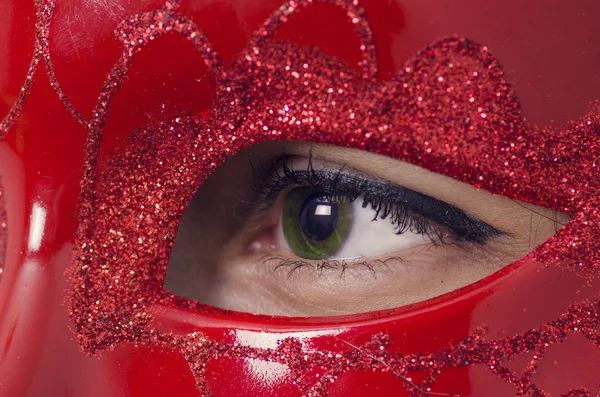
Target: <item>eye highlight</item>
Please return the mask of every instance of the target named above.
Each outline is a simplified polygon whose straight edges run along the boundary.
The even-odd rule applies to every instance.
[[[266,314],[316,316],[354,313],[391,308],[435,297],[477,281],[521,257],[554,233],[559,225],[568,221],[568,215],[515,202],[397,160],[352,149],[296,142],[268,142],[245,149],[216,170],[199,190],[181,222],[167,272],[165,287],[178,295],[223,308]]]

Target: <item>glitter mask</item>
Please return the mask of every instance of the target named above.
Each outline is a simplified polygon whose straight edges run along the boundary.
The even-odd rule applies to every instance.
[[[389,81],[377,79],[376,38],[358,1],[330,1],[345,11],[359,37],[360,71],[318,50],[271,38],[277,29],[310,1],[288,2],[271,15],[229,67],[224,66],[206,34],[173,3],[126,19],[115,29],[123,51],[106,79],[89,119],[75,108],[59,84],[49,48],[54,3],[36,2],[37,18],[34,54],[25,83],[1,126],[2,139],[0,173],[4,187],[0,202],[0,259],[5,278],[0,285],[0,381],[11,395],[202,395],[229,396],[245,394],[288,396],[382,395],[595,396],[600,390],[600,304],[597,285],[600,272],[598,182],[595,160],[599,158],[600,115],[596,109],[562,131],[538,128],[525,122],[515,95],[504,77],[503,69],[486,47],[460,37],[440,39],[418,53]],[[196,190],[218,165],[245,146],[271,139],[314,141],[361,149],[399,159],[507,197],[574,214],[573,220],[532,253],[477,283],[438,298],[398,309],[333,318],[295,319],[228,312],[174,296],[162,287],[178,223]],[[102,156],[104,132],[116,94],[126,86],[133,59],[166,33],[180,35],[196,46],[214,80],[215,92],[210,111],[199,114],[178,114],[133,132],[116,152]],[[75,203],[62,203],[59,214],[47,211],[57,189],[29,168],[18,167],[19,162],[35,162],[20,142],[27,105],[35,100],[34,81],[55,93],[62,102],[64,123],[79,123],[86,133],[78,141],[84,150],[68,155],[83,161],[83,172],[66,185],[73,191],[81,178],[76,230],[65,225]],[[40,147],[51,141],[52,130],[40,131]],[[46,297],[64,289],[65,305]],[[69,264],[64,276],[53,263]],[[40,326],[51,330],[40,341]],[[54,222],[55,231],[38,232]],[[49,144],[60,154],[60,142]],[[24,190],[22,180],[35,180]]]

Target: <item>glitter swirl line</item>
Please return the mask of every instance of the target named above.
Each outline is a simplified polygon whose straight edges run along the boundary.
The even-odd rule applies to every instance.
[[[306,353],[298,339],[282,340],[277,349],[261,349],[214,341],[198,334],[181,337],[158,332],[150,327],[151,316],[146,311],[150,304],[168,300],[160,290],[161,282],[151,278],[164,273],[170,232],[157,227],[140,230],[135,208],[106,205],[104,212],[94,213],[95,204],[111,196],[111,187],[95,186],[98,158],[102,142],[104,125],[110,110],[110,103],[123,84],[133,57],[151,41],[170,32],[178,33],[190,40],[203,55],[205,62],[219,84],[218,90],[227,91],[228,87],[243,87],[248,76],[262,76],[263,71],[257,65],[268,48],[265,39],[298,10],[313,3],[307,0],[288,3],[272,15],[253,37],[247,56],[251,66],[238,64],[236,69],[224,71],[216,51],[202,32],[186,17],[175,13],[179,2],[169,2],[161,9],[133,17],[123,22],[117,29],[117,38],[124,44],[124,50],[103,84],[90,121],[86,122],[75,109],[68,109],[89,131],[85,152],[84,172],[80,200],[82,204],[77,242],[76,263],[71,275],[77,286],[70,304],[75,331],[83,347],[90,353],[114,348],[119,342],[132,341],[179,350],[187,360],[200,390],[208,395],[209,391],[203,365],[209,360],[221,357],[257,359],[286,365],[304,394],[310,396],[325,396],[330,382],[347,371],[354,370],[393,372],[406,390],[414,396],[430,396],[444,394],[431,391],[441,373],[447,369],[483,364],[493,373],[524,395],[547,396],[545,392],[532,383],[532,379],[548,345],[560,343],[569,335],[583,334],[596,348],[600,348],[600,338],[597,334],[599,312],[598,302],[574,305],[556,321],[502,340],[486,340],[480,334],[468,334],[464,340],[447,351],[408,355],[389,353],[390,338],[385,334],[374,334],[369,342],[343,352],[314,351]],[[341,108],[340,114],[336,113],[336,101],[341,102],[349,93],[332,95],[325,93],[326,101],[315,99],[317,111],[313,114],[295,109],[283,116],[278,115],[277,105],[287,106],[293,102],[271,105],[257,114],[247,113],[236,116],[248,123],[253,123],[262,132],[253,137],[241,130],[222,129],[213,133],[219,138],[212,141],[211,126],[230,126],[232,108],[225,106],[208,121],[178,121],[168,126],[181,133],[185,131],[204,131],[194,141],[196,145],[214,145],[221,149],[211,157],[207,153],[195,152],[189,160],[186,171],[179,167],[171,175],[173,180],[185,181],[185,186],[174,186],[172,196],[160,200],[161,208],[193,193],[198,172],[205,176],[230,153],[240,148],[238,137],[243,137],[246,143],[275,136],[309,138],[308,131],[316,126],[326,131],[329,124],[339,126],[331,143],[341,143],[367,149],[377,144],[388,146],[387,140],[400,136],[396,128],[406,120],[423,118],[435,127],[439,120],[432,119],[426,104],[443,91],[449,97],[444,77],[434,84],[423,79],[433,74],[411,70],[408,74],[415,73],[414,79],[396,79],[396,102],[374,90],[380,97],[392,104],[405,104],[406,113],[391,117],[387,107],[372,109],[369,101],[378,102],[366,96],[361,107],[356,109]],[[470,113],[469,102],[460,108],[472,121],[468,131],[476,131],[480,134],[494,129],[494,122],[510,116],[511,126],[494,130],[518,134],[521,127],[517,103],[512,100],[511,91],[501,84],[495,92],[482,91],[478,110]],[[41,53],[45,53],[44,62],[55,92],[67,107],[71,105],[56,80],[48,49],[50,19],[53,9],[53,0],[44,5],[39,0],[36,45],[27,80],[14,107],[20,109],[25,101]],[[577,238],[591,234],[577,218],[563,233],[529,257],[544,258],[544,263],[555,263],[557,258],[568,258],[558,265],[564,266],[580,260],[594,245],[585,246]],[[340,1],[331,1],[344,8],[359,32],[363,54],[363,79],[372,79],[376,74],[376,57],[372,34],[363,11],[356,2]],[[474,64],[469,72],[498,71],[484,78],[495,79],[502,77],[502,70],[483,48],[483,53],[466,41],[449,40],[432,48],[432,54],[460,48],[465,49],[463,58]],[[157,204],[151,201],[167,191],[161,186],[160,193],[138,189],[141,177],[151,185],[154,174],[146,170],[140,175],[132,176],[129,167],[123,167],[117,190],[121,194],[128,194],[132,203]],[[487,169],[480,165],[479,174],[464,174],[465,168],[454,158],[455,163],[439,165],[445,167],[457,167],[452,172],[488,187],[493,185],[499,190],[510,188],[508,184],[494,183],[498,175],[486,174]],[[111,263],[113,241],[119,241],[118,250],[133,255],[143,254],[139,263],[150,257],[155,258],[154,265],[132,273],[129,263]],[[166,225],[164,229],[176,229],[179,214],[164,213],[156,207],[156,212],[145,217],[150,223]],[[534,357],[520,375],[502,364],[515,356],[527,352],[535,352]],[[323,78],[332,78],[342,72],[351,77],[351,71],[318,59],[310,68],[323,72]],[[369,114],[379,114],[389,124],[372,124],[373,130],[364,130],[344,115],[358,113],[358,119],[369,121]],[[440,71],[448,65],[433,57],[429,58],[421,53],[413,65]],[[584,201],[586,195],[578,191],[566,199],[591,218],[592,205]],[[248,103],[267,101],[264,90],[252,86],[247,95]],[[430,375],[418,385],[408,379],[408,374],[415,371],[431,371]],[[281,135],[283,130],[296,128],[287,124],[286,118],[291,118],[296,123],[302,120],[304,131]],[[297,50],[289,46],[275,49],[272,55],[298,57]],[[304,375],[314,368],[324,369],[326,373],[316,384]],[[429,161],[428,152],[419,148],[410,159],[414,163]],[[577,128],[581,139],[588,138],[599,124],[596,116],[589,129]],[[170,153],[170,159],[186,158],[189,142],[185,140],[180,145],[181,152]],[[116,287],[119,280],[142,296],[131,296]],[[291,84],[290,94],[298,98],[305,98],[307,94]],[[142,155],[134,150],[126,164],[132,166]],[[441,134],[433,150],[446,151]],[[181,308],[199,311],[199,305],[180,303]],[[491,136],[503,150],[502,140],[507,138],[500,134]],[[109,229],[108,216],[124,231]],[[2,132],[14,121],[8,117],[3,120]],[[505,157],[513,162],[509,155],[528,146],[520,144]],[[155,287],[150,288],[139,280],[153,280]],[[102,294],[103,307],[96,307],[98,294]],[[103,272],[100,264],[110,264],[110,272]],[[574,389],[564,396],[579,392],[586,393],[585,389]],[[569,164],[565,161],[560,171],[567,172]],[[136,244],[128,244],[129,238],[138,239]],[[597,265],[597,252],[590,262]],[[289,75],[274,75],[283,81]],[[486,111],[486,101],[495,106]],[[126,227],[134,227],[137,232],[127,231]],[[416,143],[433,146],[430,141]],[[316,116],[326,121],[314,122]],[[528,190],[520,193],[527,199]],[[465,144],[457,138],[455,145]],[[591,275],[594,267],[584,271]],[[152,290],[152,296],[142,295]],[[413,138],[423,139],[424,134]],[[153,145],[137,148],[142,150]],[[566,133],[572,141],[573,135]]]
[[[364,80],[345,65],[312,49],[300,49],[292,44],[263,41],[257,52],[252,46],[240,54],[217,89],[214,110],[208,119],[196,116],[173,118],[134,134],[127,148],[103,171],[103,181],[82,205],[99,210],[88,212],[93,229],[80,228],[78,233],[73,295],[70,304],[75,331],[84,350],[91,354],[111,349],[123,341],[156,344],[164,337],[165,346],[179,350],[187,359],[201,393],[210,395],[203,364],[216,357],[252,358],[286,365],[305,396],[326,396],[329,381],[349,370],[396,371],[403,388],[416,396],[429,395],[440,374],[447,369],[483,364],[501,380],[514,386],[521,394],[544,395],[530,382],[538,364],[535,358],[522,374],[511,373],[503,363],[517,355],[532,351],[542,360],[545,343],[557,344],[576,332],[592,339],[590,332],[598,325],[598,302],[581,310],[577,304],[555,322],[502,340],[486,341],[478,334],[471,334],[448,351],[409,355],[389,353],[387,336],[376,333],[370,343],[348,352],[313,351],[306,355],[299,340],[282,341],[277,349],[262,350],[209,339],[197,334],[181,338],[152,329],[149,306],[161,304],[202,314],[211,309],[194,302],[169,300],[162,286],[173,240],[182,213],[198,186],[224,159],[247,145],[270,139],[304,139],[371,150],[417,164],[442,167],[444,172],[514,198],[538,199],[535,179],[544,174],[545,163],[520,155],[533,147],[522,143],[524,135],[536,144],[546,133],[523,123],[518,104],[497,63],[486,49],[466,39],[450,38],[434,43],[406,64],[404,78],[380,85],[376,82],[364,89]],[[564,232],[523,259],[532,260],[541,253],[552,253],[544,263],[565,267],[570,263],[556,258],[583,258],[588,251],[580,245],[563,245],[564,239],[589,234],[578,229],[579,217]],[[415,371],[430,371],[431,375],[417,386],[402,381],[401,377]],[[577,130],[583,139],[591,137],[600,122],[597,116],[587,130],[574,125],[573,130],[562,132],[571,138]],[[328,373],[316,383],[305,376],[310,370],[321,368]],[[555,203],[553,197],[541,196],[542,203]],[[267,91],[262,82],[277,82]],[[243,106],[228,106],[238,100]],[[95,304],[101,294],[102,306]],[[98,141],[91,149],[100,150]],[[360,97],[358,103],[347,100]],[[450,129],[461,133],[447,134]]]
[[[57,79],[54,66],[51,58],[49,42],[50,32],[52,17],[55,7],[55,0],[49,0],[44,4],[43,0],[35,2],[40,18],[40,25],[36,30],[37,41],[40,45],[41,55],[44,61],[46,73],[50,81],[50,85],[61,101],[77,122],[87,129],[88,127],[88,121],[75,107],[68,99]]]
[[[127,335],[127,323],[111,323],[115,318],[99,312],[110,325],[123,326],[111,343],[118,343],[123,338],[153,345],[159,344],[182,351],[194,373],[199,389],[209,391],[201,364],[216,357],[251,358],[280,363],[294,369],[292,375],[307,396],[326,396],[328,382],[348,370],[389,371],[393,369],[400,378],[413,371],[432,370],[432,374],[420,385],[403,382],[405,389],[415,396],[439,395],[430,390],[442,370],[484,363],[491,372],[516,388],[520,395],[549,396],[546,392],[533,384],[532,378],[549,345],[561,343],[570,335],[583,335],[596,348],[600,348],[599,326],[600,302],[574,304],[555,321],[502,340],[484,340],[482,335],[470,334],[463,341],[447,351],[413,355],[392,354],[388,351],[389,339],[385,334],[374,334],[369,342],[342,353],[322,351],[308,353],[305,361],[301,343],[296,339],[283,340],[277,349],[260,349],[213,341],[196,333],[182,338],[157,333],[148,327],[148,317],[140,316]],[[574,193],[565,199],[581,212],[572,223],[532,255],[546,263],[559,262],[559,266],[580,266],[585,274],[596,274],[599,254],[593,238],[581,238],[597,235],[594,224],[598,223],[597,197],[590,196],[590,191],[598,186],[592,179],[586,186],[575,184]],[[109,103],[121,86],[131,59],[152,37],[152,28],[148,31],[133,32],[133,37],[143,42],[125,44],[125,51],[112,69],[99,97],[92,119],[88,126],[92,131],[86,147],[86,175],[90,181],[97,167],[94,159],[101,145],[102,131],[110,107]],[[37,19],[34,52],[25,81],[15,103],[0,125],[0,140],[13,128],[28,97],[41,54],[45,54],[44,60],[50,80],[56,82],[53,88],[65,105],[71,104],[56,81],[48,50],[49,25],[54,3],[36,0]],[[576,170],[572,159],[585,141],[585,152],[580,153],[586,162],[592,163],[599,147],[589,139],[597,136],[599,116],[593,115],[572,130],[563,133],[556,142],[546,142],[548,154],[556,150],[556,157],[562,161],[556,172],[585,182],[589,168],[579,166]],[[186,36],[203,54],[216,79],[227,77],[214,50],[203,35],[191,36],[198,29],[184,17],[172,14],[179,2],[170,2],[161,10],[148,14],[157,15],[162,11],[166,22],[153,33],[160,35],[173,31]],[[256,35],[252,45],[257,46],[296,10],[313,3],[309,0],[288,3],[271,17]],[[371,32],[360,8],[355,14],[349,13],[350,18],[356,15],[366,41],[363,65],[367,79],[376,75],[376,58],[368,55],[373,49]],[[534,355],[522,373],[518,374],[502,364],[517,355],[532,351]],[[85,280],[92,268],[83,269],[99,259],[93,255],[80,248],[78,276]],[[302,373],[312,368],[322,368],[330,370],[315,385],[303,378]],[[98,341],[92,333],[79,336],[86,346],[104,349],[112,345],[92,345]],[[88,204],[95,198],[89,185],[82,183],[82,201]],[[591,396],[590,392],[582,387],[563,393],[564,397]],[[87,303],[83,300],[72,302],[75,314],[85,314],[85,309],[78,305]],[[85,126],[83,117],[74,109],[68,110]],[[96,298],[92,284],[84,298]],[[144,20],[133,19],[135,26],[142,26]],[[336,1],[335,4],[351,7],[349,2]],[[116,328],[109,328],[103,337],[108,337]],[[83,322],[96,317],[89,314],[82,318]],[[572,183],[565,176],[562,184]],[[83,233],[79,238],[93,238]],[[361,144],[369,140],[361,136]],[[120,321],[130,320],[125,315]],[[78,332],[86,332],[81,326]],[[347,358],[341,361],[337,355]],[[355,0],[351,6],[358,7]],[[571,152],[562,149],[570,147]],[[584,267],[583,258],[588,262]]]
[[[374,37],[364,10],[357,0],[293,0],[286,3],[273,13],[253,35],[248,45],[251,48],[255,49],[259,48],[264,40],[271,37],[283,23],[287,22],[288,18],[295,14],[302,9],[312,5],[320,1],[333,4],[343,9],[349,19],[354,26],[360,42],[360,49],[364,58],[359,64],[363,70],[363,78],[367,79],[376,78],[378,71],[376,47]]]
[[[264,349],[228,343],[219,343],[199,333],[193,333],[181,338],[175,338],[176,342],[184,351],[184,355],[195,375],[199,390],[205,395],[211,396],[204,373],[208,361],[218,358],[247,358],[279,363],[302,373],[309,373],[316,368],[324,372],[319,381],[314,383],[303,378],[301,374],[295,376],[305,396],[326,396],[328,384],[346,371],[353,370],[392,372],[412,396],[426,397],[444,395],[452,395],[432,391],[431,376],[419,385],[410,380],[410,373],[432,370],[434,379],[446,369],[465,367],[482,363],[492,372],[514,387],[516,395],[551,397],[548,393],[531,382],[531,376],[536,373],[536,365],[542,358],[547,346],[563,342],[569,335],[584,334],[600,325],[600,302],[575,304],[555,321],[503,340],[485,340],[481,334],[471,334],[449,350],[434,353],[398,354],[389,352],[390,338],[384,333],[373,335],[370,340],[359,346],[347,343],[352,349],[344,352],[320,350],[316,352],[308,352],[303,349],[301,341],[295,338],[282,339],[276,349]],[[501,364],[524,352],[532,352],[534,357],[524,370],[521,377]],[[172,346],[174,342],[169,336],[165,336],[165,347]]]
[[[33,85],[33,77],[37,69],[40,57],[38,54],[40,51],[40,44],[36,41],[34,48],[34,55],[30,63],[26,78],[14,103],[8,113],[0,123],[0,141],[3,140],[8,132],[13,129],[21,113],[22,109],[30,94],[32,83]]]
[[[218,82],[225,74],[219,55],[208,38],[196,24],[187,17],[175,13],[180,1],[169,1],[160,9],[136,15],[120,23],[115,32],[117,39],[123,44],[124,49],[119,58],[110,71],[107,78],[103,83],[89,123],[89,135],[85,146],[84,163],[84,173],[81,184],[80,203],[90,199],[88,192],[92,191],[95,180],[95,172],[104,133],[103,129],[109,113],[111,102],[125,83],[124,78],[135,55],[151,42],[160,37],[173,33],[177,33],[189,40],[200,53],[208,69]],[[83,210],[79,215],[80,222],[86,223],[90,214]]]
[[[82,114],[78,111],[68,99],[57,79],[54,66],[51,59],[49,47],[50,27],[55,6],[55,1],[34,0],[34,4],[36,11],[36,30],[34,48],[33,54],[25,81],[22,86],[14,104],[0,124],[0,141],[14,127],[30,94],[31,87],[34,81],[33,77],[37,70],[40,59],[42,59],[45,65],[46,73],[50,81],[50,85],[66,108],[77,121],[86,128],[88,127],[88,122]]]
[[[30,94],[33,78],[38,68],[39,61],[41,57],[41,45],[36,35],[32,57],[24,82],[21,87],[16,99],[10,110],[0,123],[0,141],[3,140],[8,132],[13,129]],[[47,16],[40,6],[43,4],[43,0],[36,0],[34,1],[37,12],[36,23],[36,32],[43,30],[43,19]]]

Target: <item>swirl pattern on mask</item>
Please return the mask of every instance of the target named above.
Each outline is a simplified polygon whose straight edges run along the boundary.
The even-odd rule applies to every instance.
[[[600,251],[596,242],[600,223],[596,162],[600,154],[600,116],[597,108],[564,131],[541,130],[523,121],[518,103],[499,63],[492,57],[488,49],[463,38],[448,38],[432,44],[406,63],[396,78],[385,83],[376,79],[376,59],[368,22],[357,1],[331,0],[347,12],[363,42],[362,76],[345,64],[313,49],[300,49],[293,44],[269,39],[275,28],[311,0],[289,2],[272,15],[229,69],[223,69],[216,53],[200,29],[178,13],[175,1],[156,11],[139,15],[123,22],[117,33],[125,48],[104,85],[91,121],[83,123],[89,132],[81,197],[81,221],[71,274],[73,290],[69,303],[74,329],[84,350],[91,354],[111,349],[121,342],[147,343],[180,350],[187,360],[203,395],[210,395],[203,364],[217,357],[242,357],[281,363],[290,368],[292,377],[304,395],[325,396],[330,383],[346,371],[357,370],[392,372],[411,395],[426,396],[446,369],[482,364],[522,395],[548,396],[531,378],[549,346],[563,342],[570,334],[582,335],[599,349],[600,304],[598,300],[577,302],[554,321],[504,339],[488,339],[476,329],[461,342],[445,351],[403,355],[389,351],[390,338],[384,333],[374,335],[367,343],[338,351],[306,351],[299,339],[284,339],[276,349],[262,349],[215,341],[202,333],[180,334],[161,331],[153,326],[151,308],[157,304],[224,316],[229,313],[176,297],[161,288],[179,219],[198,187],[219,164],[243,147],[268,139],[296,139],[354,147],[400,159],[505,196],[575,214],[573,221],[523,259],[574,270],[582,279],[582,284],[595,282],[600,274]],[[154,37],[175,31],[198,45],[217,82],[217,95],[210,116],[182,115],[133,133],[129,145],[101,170],[96,165],[101,146],[103,124],[109,112],[110,101],[123,84],[132,58]],[[48,40],[52,1],[38,9],[38,39],[30,73],[13,111],[3,121],[1,133],[11,128],[25,97],[44,44]],[[533,358],[519,375],[504,364],[523,351],[534,351]],[[79,121],[78,117],[53,75],[53,65],[45,62],[55,91]],[[412,371],[429,371],[430,375],[418,384],[408,376]],[[580,385],[563,396],[592,396]],[[323,375],[316,381],[306,375],[319,368]]]

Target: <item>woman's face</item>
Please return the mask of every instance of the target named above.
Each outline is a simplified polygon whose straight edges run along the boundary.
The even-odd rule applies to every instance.
[[[27,388],[85,395],[213,393],[226,396],[242,389],[260,395],[336,395],[373,392],[397,394],[401,387],[410,394],[533,395],[597,392],[598,273],[596,177],[598,110],[592,103],[600,93],[599,5],[594,2],[503,1],[493,5],[478,1],[343,1],[281,4],[277,1],[185,1],[75,2],[5,4],[0,20],[0,74],[0,92],[8,99],[0,136],[0,177],[5,186],[7,237],[6,260],[0,292],[0,342],[10,363],[27,354],[44,369],[37,377],[29,366],[8,380],[11,395],[27,395]],[[49,353],[33,330],[45,329],[65,346],[65,353]],[[86,353],[100,353],[108,375],[79,353],[80,346]],[[127,374],[113,378],[125,362],[132,367]],[[47,365],[54,356],[66,370]]]

